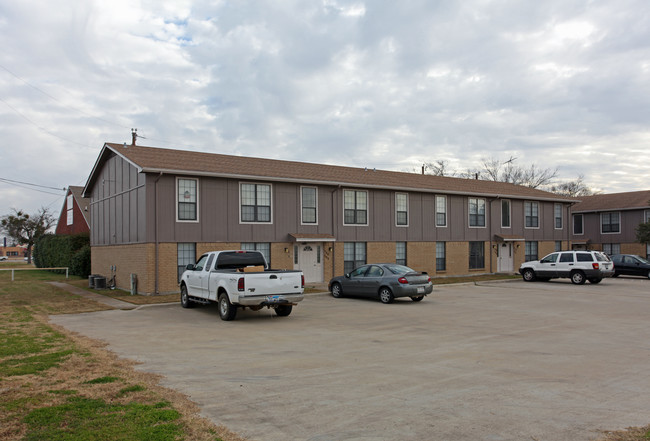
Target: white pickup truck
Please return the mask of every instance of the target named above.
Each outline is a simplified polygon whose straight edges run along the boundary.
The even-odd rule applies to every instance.
[[[249,308],[256,311],[264,307],[273,308],[278,316],[289,316],[293,306],[304,299],[304,277],[301,270],[278,270],[270,269],[262,253],[255,251],[235,250],[237,251],[216,251],[207,253],[201,256],[196,264],[187,266],[181,278],[180,287],[181,292],[180,301],[183,308],[191,308],[196,303],[206,304],[217,301],[221,319],[227,321],[235,319],[237,308]]]

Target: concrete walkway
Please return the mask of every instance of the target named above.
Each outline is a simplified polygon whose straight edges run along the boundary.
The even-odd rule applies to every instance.
[[[115,308],[115,309],[128,310],[136,309],[139,305],[133,304],[119,300],[101,294],[95,293],[61,282],[47,282],[50,284],[58,288],[62,289],[71,293],[106,305]]]

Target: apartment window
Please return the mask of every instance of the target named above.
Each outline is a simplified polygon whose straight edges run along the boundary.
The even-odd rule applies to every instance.
[[[198,221],[198,194],[197,190],[198,186],[198,180],[194,179],[185,179],[177,178],[177,221]]]
[[[436,242],[436,271],[446,271],[446,242]]]
[[[576,214],[574,215],[573,216],[573,234],[576,235],[580,235],[584,234],[583,221],[583,215],[581,214]]]
[[[644,215],[644,221],[645,223],[650,222],[650,210],[645,210]]]
[[[354,269],[366,264],[366,242],[345,242],[344,245],[344,273],[347,274],[353,271]]]
[[[603,252],[608,255],[620,254],[621,252],[621,248],[620,243],[607,243],[603,244]]]
[[[510,200],[505,199],[501,201],[501,227],[504,228],[510,228],[511,226],[511,209]]]
[[[367,225],[367,191],[345,190],[344,193],[344,224],[351,225],[355,224],[360,225]]]
[[[271,267],[271,262],[270,243],[241,243],[241,249],[248,251],[258,251],[263,254],[268,266]]]
[[[538,202],[533,202],[527,201],[524,203],[525,225],[526,228],[539,228],[539,206]]]
[[[271,223],[271,185],[267,184],[254,184],[242,183],[240,188],[241,200],[241,222],[250,222]]]
[[[562,250],[562,241],[555,241],[555,244],[554,251],[558,252]]]
[[[73,223],[73,195],[68,195],[67,200],[66,206],[67,212],[67,225],[72,225]]]
[[[178,272],[177,277],[178,282],[180,283],[181,277],[187,265],[196,263],[196,247],[195,243],[177,243],[177,268]]]
[[[650,243],[649,243],[647,244],[646,245],[646,259],[650,259]]]
[[[562,229],[563,227],[563,208],[562,204],[558,203],[557,203],[555,204],[554,205],[554,221],[555,229]]]
[[[525,244],[525,261],[529,261],[538,260],[538,242],[536,241],[526,241]]]
[[[436,212],[436,227],[447,227],[447,196],[436,196],[435,202],[436,206],[435,208]]]
[[[396,193],[395,197],[396,207],[396,225],[401,226],[408,226],[408,195],[405,193]]]
[[[469,198],[469,227],[485,227],[485,199],[475,198]]]
[[[620,233],[620,212],[609,212],[607,213],[601,213],[601,233]]]
[[[484,260],[484,242],[482,241],[469,242],[469,269],[482,269],[485,267]]]
[[[406,242],[397,242],[396,245],[396,263],[402,265],[406,265],[407,259],[407,251]]]
[[[301,187],[301,196],[302,224],[317,224],[317,189],[314,187]]]

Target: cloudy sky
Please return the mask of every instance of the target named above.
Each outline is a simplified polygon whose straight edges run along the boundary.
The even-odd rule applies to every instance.
[[[571,180],[582,174],[590,187],[607,193],[649,189],[650,101],[650,3],[646,0],[566,0],[368,1],[322,0],[223,1],[71,0],[0,0],[0,214],[17,207],[33,212],[43,205],[58,215],[63,202],[61,187],[84,184],[104,142],[130,142],[131,127],[137,127],[141,145],[404,171],[417,170],[426,161],[446,160],[450,168],[460,170],[478,166],[482,158],[516,158],[516,165],[559,168],[559,180]]]

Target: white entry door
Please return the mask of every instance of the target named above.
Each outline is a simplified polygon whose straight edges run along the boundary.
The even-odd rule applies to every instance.
[[[501,243],[497,243],[498,249],[497,268],[497,272],[514,272],[513,263],[513,246],[512,242],[503,242]]]
[[[295,269],[299,269],[303,271],[306,283],[323,283],[322,245],[318,243],[307,243],[305,244],[297,244],[294,249],[297,254],[297,265],[294,265]]]

